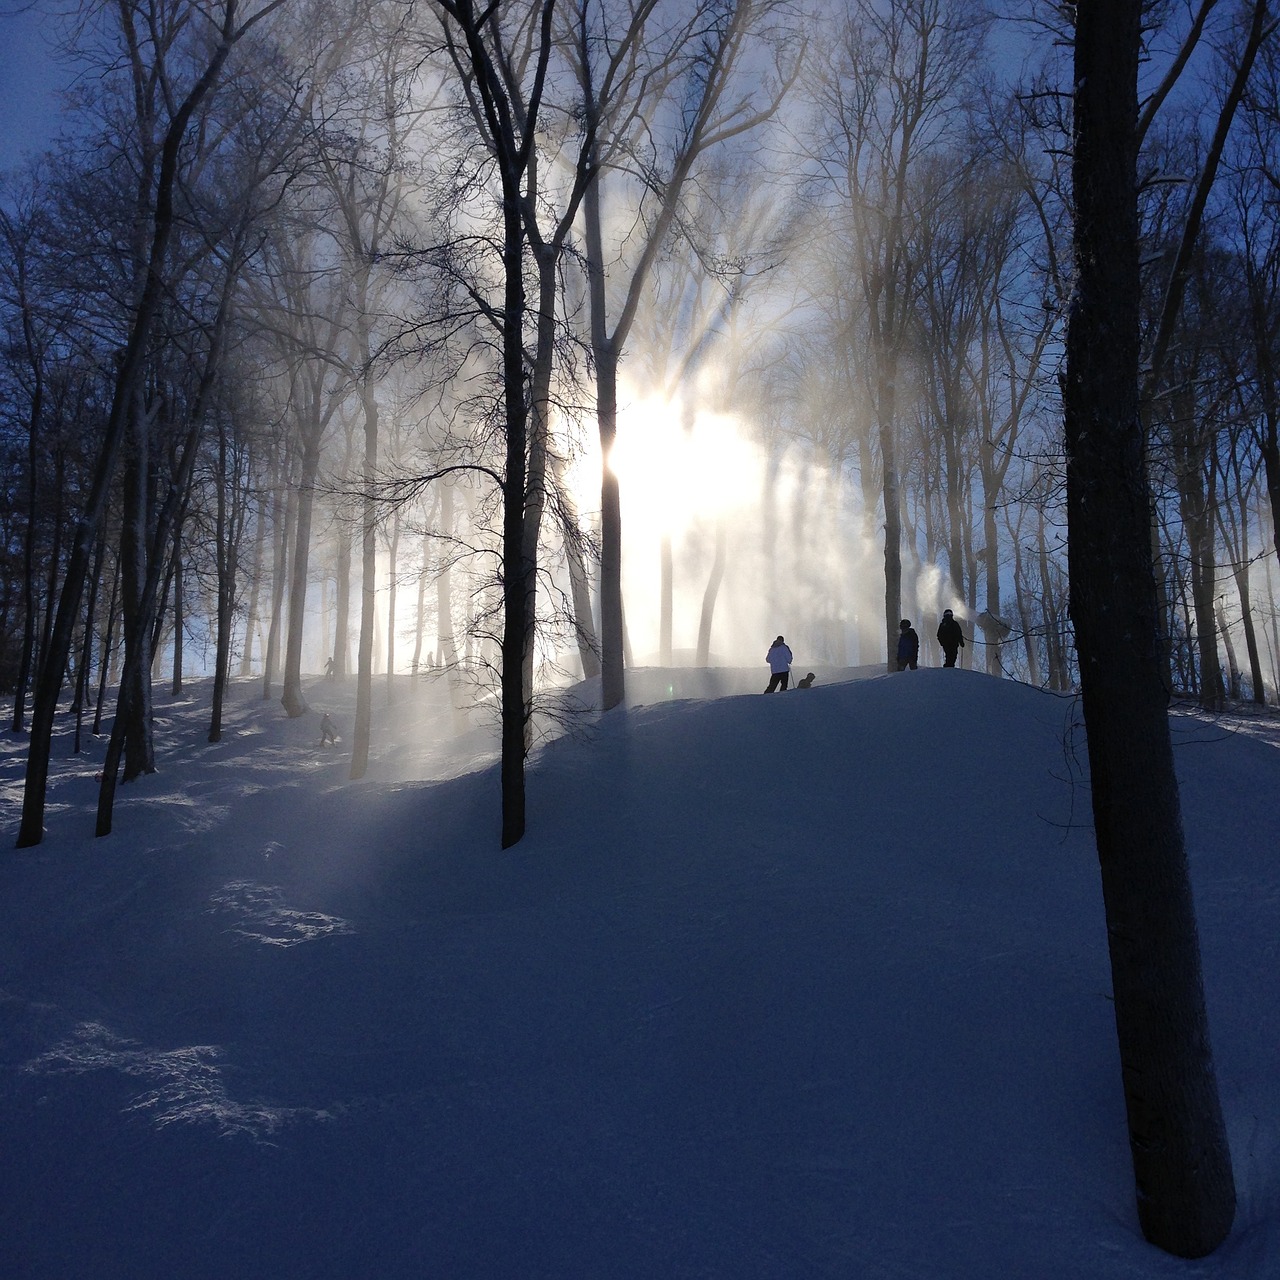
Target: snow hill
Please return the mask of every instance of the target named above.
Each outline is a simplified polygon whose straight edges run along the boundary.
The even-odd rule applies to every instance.
[[[161,771],[121,790],[113,836],[90,837],[102,746],[75,760],[60,746],[45,844],[14,851],[25,742],[0,738],[0,1273],[8,1280],[229,1280],[257,1275],[304,1280],[632,1280],[1124,1280],[1280,1277],[1280,866],[1274,854],[1280,727],[1274,718],[1173,716],[1216,1056],[1241,1198],[1235,1232],[1215,1257],[1185,1264],[1145,1245],[1136,1226],[1077,702],[967,671],[820,672],[816,688],[763,698],[764,670],[632,671],[627,706],[539,746],[528,771],[529,835],[502,853],[492,731],[452,707],[441,686],[404,680],[379,715],[370,777],[349,784],[345,750],[317,747],[320,711],[350,731],[352,689],[315,680],[312,714],[292,722],[250,682],[236,685],[223,744],[206,744],[208,686],[157,703]]]

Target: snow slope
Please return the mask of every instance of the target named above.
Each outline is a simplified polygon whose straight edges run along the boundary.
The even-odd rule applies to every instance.
[[[628,705],[539,748],[528,772],[529,835],[502,853],[492,733],[452,710],[439,685],[403,683],[379,722],[370,777],[349,784],[343,751],[317,749],[319,711],[351,724],[349,688],[317,680],[313,714],[292,722],[252,684],[236,685],[226,742],[205,743],[207,685],[160,708],[161,772],[122,789],[113,836],[91,839],[95,760],[60,761],[45,844],[15,852],[22,742],[0,742],[0,1275],[28,1280],[272,1277],[821,1278],[949,1280],[1280,1276],[1280,999],[1276,992],[1280,875],[1273,844],[1280,725],[1268,718],[1174,718],[1217,1061],[1241,1198],[1235,1234],[1213,1258],[1186,1264],[1146,1246],[1137,1230],[1109,999],[1109,980],[1077,703],[966,671],[821,672],[816,689],[763,698],[764,671],[632,671]]]

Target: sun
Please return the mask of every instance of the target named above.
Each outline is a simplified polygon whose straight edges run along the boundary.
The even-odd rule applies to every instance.
[[[655,540],[664,536],[676,538],[698,520],[713,520],[758,501],[765,475],[761,453],[746,440],[740,423],[730,415],[696,412],[690,421],[678,402],[637,398],[620,411],[617,436],[608,464],[619,480],[625,540]]]

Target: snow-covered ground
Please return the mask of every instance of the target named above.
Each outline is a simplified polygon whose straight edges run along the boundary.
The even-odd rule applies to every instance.
[[[1173,718],[1217,1062],[1241,1202],[1233,1237],[1213,1258],[1181,1263],[1145,1245],[1136,1227],[1078,708],[1076,702],[966,671],[820,672],[816,688],[763,698],[764,670],[633,671],[628,706],[539,748],[528,770],[529,835],[502,853],[492,734],[455,714],[439,685],[399,682],[395,708],[379,706],[372,768],[362,783],[346,781],[352,688],[319,680],[308,686],[315,712],[293,722],[251,682],[236,685],[224,743],[206,743],[208,685],[157,702],[161,771],[121,789],[113,836],[90,836],[102,745],[73,761],[60,741],[45,844],[14,851],[24,742],[0,737],[0,1272],[8,1280],[233,1280],[238,1277],[803,1280],[1122,1280],[1280,1277],[1280,866],[1275,842],[1280,729],[1270,718]],[[319,711],[331,710],[345,741],[319,749]]]

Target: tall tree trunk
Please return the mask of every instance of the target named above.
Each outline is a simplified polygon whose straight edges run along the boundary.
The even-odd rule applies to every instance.
[[[121,531],[124,666],[113,734],[123,732],[125,782],[155,770],[151,707],[152,618],[146,606],[146,587],[150,566],[148,560],[149,527],[147,501],[150,488],[149,442],[150,418],[139,403],[131,424],[123,487],[124,510]]]
[[[617,435],[617,382],[620,353],[617,343],[608,335],[600,201],[599,179],[590,184],[582,200],[588,261],[588,289],[592,345],[596,366],[597,421],[602,457],[601,503],[600,629],[600,661],[602,685],[602,710],[608,710],[624,702],[625,692],[621,575],[622,569],[620,485],[610,462]]]
[[[1178,437],[1174,447],[1175,467],[1180,509],[1187,540],[1198,659],[1200,703],[1207,710],[1222,710],[1226,696],[1219,663],[1215,616],[1216,562],[1212,509],[1213,496],[1204,478],[1204,442],[1183,435],[1197,430],[1190,416],[1193,412],[1189,396],[1179,396],[1184,402],[1174,429]]]
[[[696,665],[704,668],[710,665],[710,646],[713,616],[718,593],[723,577],[727,554],[727,538],[724,519],[719,517],[716,525],[714,559],[712,567],[704,594],[699,626]]]
[[[89,683],[92,661],[96,607],[102,586],[102,567],[105,554],[106,537],[100,534],[88,583],[88,597],[80,661],[78,665],[73,706],[76,718],[74,753],[80,754],[84,709],[90,693]]]
[[[285,593],[289,563],[288,550],[296,515],[296,491],[291,483],[291,462],[288,450],[274,492],[273,507],[273,561],[271,615],[264,650],[262,700],[270,699],[279,655],[280,635],[284,622]]]
[[[114,628],[117,611],[121,573],[118,555],[114,562],[111,593],[106,615],[101,648],[98,689],[96,695],[94,720],[91,731],[94,736],[100,735],[103,709],[107,684],[112,661]]]
[[[350,625],[351,581],[353,558],[353,543],[350,525],[340,511],[337,516],[336,595],[334,647],[332,654],[334,675],[336,679],[345,679],[349,673],[348,664]]]
[[[178,181],[181,152],[193,114],[217,82],[233,46],[250,26],[278,7],[280,0],[272,0],[247,23],[237,24],[236,5],[227,6],[209,62],[173,114],[164,135],[150,210],[151,237],[143,283],[118,363],[110,407],[90,488],[76,529],[48,645],[44,649],[36,687],[18,847],[31,847],[42,840],[53,722],[93,544],[115,472],[115,463],[133,405],[156,314],[169,286],[165,268],[175,219],[173,195]]]
[[[300,479],[296,497],[296,522],[290,581],[285,661],[281,702],[290,718],[301,717],[309,708],[302,689],[301,661],[305,626],[305,615],[312,519],[320,457],[319,430],[314,430],[303,442]]]
[[[239,671],[240,677],[248,677],[252,670],[252,658],[255,635],[259,629],[260,607],[267,521],[263,507],[259,502],[255,523],[254,542],[249,580],[249,606],[245,625],[244,642]]]
[[[239,478],[231,473],[228,464],[227,422],[221,414],[219,419],[215,549],[217,574],[215,662],[210,725],[207,741],[214,743],[221,741],[224,703],[230,674],[233,620],[240,534],[247,500],[238,483]]]
[[[1228,1235],[1235,1211],[1234,1182],[1212,1062],[1196,928],[1159,653],[1159,630],[1149,531],[1150,509],[1139,408],[1139,232],[1137,208],[1137,80],[1143,0],[1080,0],[1076,6],[1074,160],[1076,294],[1068,326],[1065,411],[1071,610],[1075,628],[1122,1071],[1140,1223],[1148,1241],[1180,1257],[1200,1257],[1214,1250]]]
[[[365,420],[361,541],[362,554],[361,615],[357,664],[357,697],[352,743],[352,757],[349,776],[353,780],[363,778],[367,770],[371,731],[372,672],[376,606],[376,498],[374,489],[376,478],[378,439],[378,406],[372,387],[367,376],[362,384]]]
[[[441,486],[441,508],[440,525],[443,549],[436,573],[438,663],[448,671],[451,685],[457,680],[457,668],[458,657],[453,623],[451,582],[452,577],[450,544],[454,534],[455,516],[455,496],[453,484],[447,480]]]
[[[878,396],[879,433],[882,473],[882,496],[884,507],[884,582],[885,632],[888,670],[896,669],[895,655],[901,615],[902,573],[901,544],[901,496],[897,463],[896,433],[894,420],[896,395],[894,385],[895,370],[885,370],[881,379]]]
[[[28,489],[23,554],[23,589],[24,611],[23,632],[15,691],[12,730],[20,734],[25,729],[25,708],[34,660],[36,618],[38,603],[36,580],[37,509],[40,500],[38,443],[44,396],[43,363],[36,354],[29,307],[23,306],[23,326],[33,378],[32,400],[28,420]]]
[[[576,507],[565,477],[563,460],[556,454],[552,460],[557,497],[556,502],[570,583],[576,643],[584,679],[590,679],[602,674],[602,666],[593,618],[590,589]]]
[[[503,169],[504,271],[504,304],[502,316],[502,372],[504,395],[505,460],[503,480],[501,688],[501,738],[502,848],[510,848],[524,836],[526,823],[525,758],[529,703],[524,677],[524,664],[529,635],[535,565],[526,560],[525,522],[527,490],[528,407],[526,403],[524,320],[527,301],[524,285],[524,228],[520,210],[519,174]]]
[[[1251,592],[1249,578],[1249,566],[1247,561],[1235,566],[1233,570],[1241,605],[1242,621],[1250,670],[1253,702],[1258,705],[1265,704],[1265,686],[1262,672],[1260,652],[1251,605]]]
[[[185,602],[183,588],[184,577],[183,572],[182,545],[183,522],[180,518],[175,525],[173,541],[173,613],[174,619],[173,666],[171,688],[171,696],[177,697],[182,693],[185,619],[184,612]]]
[[[397,504],[393,513],[389,552],[387,625],[386,655],[386,688],[388,705],[392,702],[394,688],[393,683],[395,660],[396,617],[397,601],[397,567],[401,526],[401,508]]]

